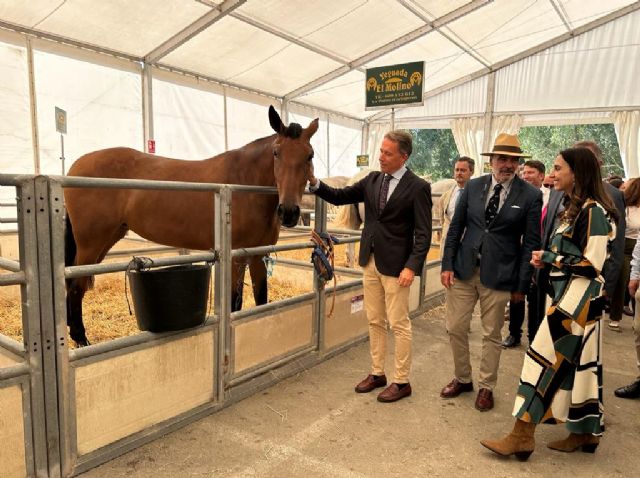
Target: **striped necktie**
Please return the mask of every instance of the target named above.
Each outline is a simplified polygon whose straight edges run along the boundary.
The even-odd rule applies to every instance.
[[[498,213],[500,197],[500,193],[503,187],[502,185],[498,183],[494,186],[494,190],[493,194],[489,200],[487,207],[485,211],[485,221],[486,227],[490,225]]]

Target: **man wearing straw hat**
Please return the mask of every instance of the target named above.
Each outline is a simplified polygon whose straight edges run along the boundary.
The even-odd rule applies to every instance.
[[[509,299],[514,303],[522,301],[529,288],[533,270],[530,264],[531,252],[540,246],[541,191],[519,178],[516,173],[521,158],[531,157],[522,151],[518,137],[504,133],[497,136],[492,152],[481,154],[490,157],[491,173],[469,181],[458,202],[446,239],[442,263],[441,281],[446,290],[446,323],[454,360],[454,379],[441,390],[441,398],[449,399],[473,390],[468,334],[472,315],[476,302],[480,300],[482,329],[482,352],[478,380],[479,389],[474,406],[481,411],[488,411],[494,407],[493,390],[496,385],[502,341],[501,332],[504,321],[504,310]]]

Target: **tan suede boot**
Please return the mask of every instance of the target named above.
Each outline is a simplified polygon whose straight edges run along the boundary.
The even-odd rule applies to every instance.
[[[518,460],[522,461],[526,461],[533,452],[535,447],[534,435],[536,424],[530,423],[517,419],[513,429],[508,435],[499,440],[482,440],[481,444],[492,451],[500,455],[505,456],[515,455]]]
[[[599,437],[591,434],[582,434],[570,433],[567,438],[560,440],[548,443],[548,448],[559,451],[566,452],[573,452],[580,448],[582,452],[589,453],[594,453],[599,443]]]

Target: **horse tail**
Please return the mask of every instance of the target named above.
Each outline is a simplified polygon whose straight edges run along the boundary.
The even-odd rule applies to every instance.
[[[75,239],[73,235],[73,231],[71,223],[68,214],[67,214],[65,218],[65,266],[68,267],[74,265],[74,263],[77,251],[77,247]]]
[[[342,228],[355,230],[359,229],[362,222],[357,209],[357,204],[348,204],[350,205],[341,206],[335,220],[335,224],[338,228]]]

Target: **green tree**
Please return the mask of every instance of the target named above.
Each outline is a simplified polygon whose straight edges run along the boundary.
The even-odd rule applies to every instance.
[[[413,137],[413,152],[408,162],[408,166],[418,175],[429,175],[434,182],[442,178],[447,178],[451,177],[454,162],[458,154],[453,135],[450,129],[412,129],[410,131]]]
[[[532,155],[534,159],[542,161],[549,171],[558,152],[572,146],[576,141],[587,140],[596,142],[600,147],[603,153],[603,171],[604,175],[616,174],[624,177],[624,172],[615,130],[613,124],[582,124],[578,125],[548,126],[526,127],[520,128],[519,137],[524,151]]]

